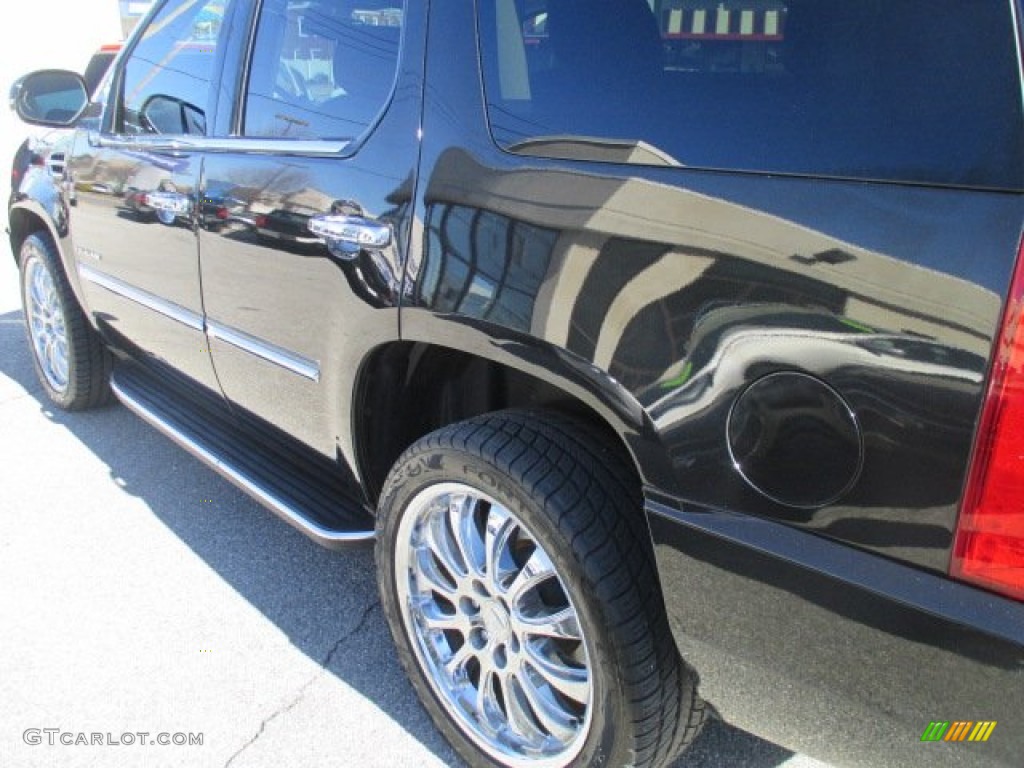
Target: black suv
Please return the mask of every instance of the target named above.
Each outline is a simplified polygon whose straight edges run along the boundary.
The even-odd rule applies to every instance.
[[[375,540],[381,598],[404,666],[437,725],[471,764],[512,766],[666,765],[688,744],[709,712],[779,743],[843,764],[1020,766],[1024,749],[1024,342],[1024,133],[1018,0],[490,0],[404,3],[400,0],[163,0],[137,29],[92,104],[78,75],[47,70],[22,79],[14,105],[27,122],[76,127],[62,175],[29,170],[12,191],[10,242],[21,270],[28,334],[41,382],[56,405],[75,410],[116,398],[316,540],[336,547]]]

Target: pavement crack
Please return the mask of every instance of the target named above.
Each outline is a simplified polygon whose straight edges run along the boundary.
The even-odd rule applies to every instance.
[[[322,669],[317,677],[329,668],[342,644],[362,631],[371,613],[380,606],[379,600],[375,600],[365,607],[360,617],[355,626],[336,641],[328,651],[320,665]],[[313,678],[309,684],[310,684],[317,678]]]
[[[302,700],[311,686],[328,670],[335,656],[345,642],[359,633],[363,629],[372,611],[380,606],[379,600],[375,600],[365,607],[354,627],[346,632],[334,642],[323,658],[319,663],[321,669],[301,686],[292,698],[262,720],[257,731],[250,739],[231,755],[225,763],[223,768],[229,768],[236,759],[259,739],[272,721],[294,709]]]

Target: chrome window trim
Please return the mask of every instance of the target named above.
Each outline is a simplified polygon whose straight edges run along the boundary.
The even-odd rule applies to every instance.
[[[325,140],[279,139],[240,137],[227,137],[215,138],[196,136],[148,136],[102,135],[91,132],[89,142],[93,147],[127,150],[178,152],[241,153],[279,155],[323,156],[338,156],[350,146],[351,140]]]
[[[122,297],[200,332],[204,331],[203,319],[201,315],[173,302],[168,301],[85,264],[79,264],[77,268],[80,277],[87,281]]]
[[[289,351],[283,348],[226,325],[207,319],[206,332],[210,339],[217,339],[314,382],[320,382],[320,368],[318,362]]]

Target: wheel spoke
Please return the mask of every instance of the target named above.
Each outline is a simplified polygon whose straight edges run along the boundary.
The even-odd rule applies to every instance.
[[[516,678],[537,720],[546,731],[560,741],[565,742],[572,739],[576,732],[579,722],[577,718],[563,708],[554,698],[549,690],[537,686],[525,668]]]
[[[37,310],[41,310],[47,306],[44,272],[44,268],[37,264],[34,268],[33,277],[30,288],[30,292],[33,305]]]
[[[453,538],[454,548],[463,565],[465,574],[483,575],[484,566],[483,543],[474,523],[474,513],[478,501],[476,497],[465,494],[453,494],[449,497],[448,512],[448,520]]]
[[[468,572],[455,550],[452,533],[448,528],[446,515],[434,513],[429,516],[422,529],[424,543],[431,551],[449,573],[456,585],[467,576]]]
[[[417,550],[414,555],[414,567],[417,584],[423,589],[437,593],[453,604],[457,603],[458,597],[456,589],[442,573],[435,560],[431,549],[424,547]]]
[[[465,637],[468,631],[468,623],[464,615],[460,612],[449,614],[442,612],[436,602],[429,597],[420,599],[418,616],[426,629],[437,632],[450,631],[455,631],[460,633]]]
[[[495,669],[481,656],[480,660],[481,668],[477,690],[474,704],[477,716],[480,722],[486,724],[492,723],[495,718],[501,716],[501,711],[498,701],[495,688],[497,677]]]
[[[545,581],[555,575],[553,564],[540,547],[536,548],[508,588],[509,598],[514,605],[519,603],[525,594]]]
[[[524,635],[573,640],[582,640],[577,616],[574,609],[569,605],[555,613],[532,616],[525,615],[517,607],[513,608],[512,617],[517,627]]]
[[[498,591],[504,591],[503,581],[506,574],[513,569],[503,565],[503,558],[510,538],[517,526],[514,518],[504,509],[496,505],[492,505],[488,512],[486,525],[484,546],[486,559],[485,568],[487,578],[493,590]]]
[[[46,364],[52,375],[56,369],[56,364],[55,339],[51,336],[47,336],[45,343],[45,358]]]
[[[45,362],[46,351],[47,347],[47,336],[44,328],[34,323],[32,330],[32,340],[37,358],[41,364]]]
[[[475,654],[474,650],[468,642],[464,642],[456,652],[448,659],[444,663],[444,668],[450,679],[457,683],[469,678],[465,666],[465,665]]]
[[[552,659],[539,652],[527,643],[527,659],[524,663],[539,675],[549,685],[570,699],[580,702],[586,702],[590,688],[589,675],[585,668],[572,666]]]
[[[507,716],[509,725],[516,734],[532,744],[537,744],[543,741],[546,735],[534,719],[527,697],[517,676],[509,675],[504,678],[505,683],[504,692],[505,711]]]

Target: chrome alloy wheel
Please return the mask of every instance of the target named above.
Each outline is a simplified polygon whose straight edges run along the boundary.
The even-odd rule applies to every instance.
[[[67,389],[69,372],[68,357],[68,341],[64,313],[53,278],[41,254],[32,249],[25,264],[26,275],[25,284],[25,307],[29,331],[34,353],[45,378],[54,391],[62,393]]]
[[[395,558],[397,590],[404,626],[434,692],[462,731],[485,752],[502,764],[530,767],[564,765],[579,753],[588,734],[594,699],[591,665],[575,607],[549,556],[517,517],[486,494],[459,482],[429,485],[411,500],[399,526]]]

